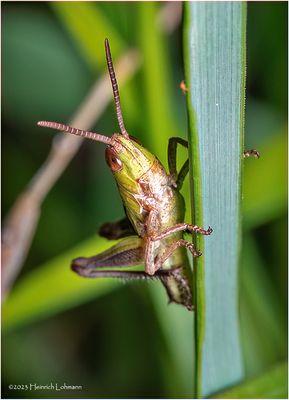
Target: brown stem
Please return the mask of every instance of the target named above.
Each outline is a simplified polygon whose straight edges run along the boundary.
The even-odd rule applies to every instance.
[[[53,139],[51,149],[46,160],[34,176],[24,191],[18,198],[4,221],[2,233],[2,299],[5,297],[20,271],[29,249],[40,214],[41,205],[47,194],[64,171],[66,167],[78,150],[84,138],[60,134]],[[73,126],[79,126],[84,129],[88,129],[94,125],[107,106],[111,99],[111,90],[108,75],[105,73],[95,84],[69,124]],[[136,51],[132,50],[126,53],[119,61],[116,66],[119,79],[122,84],[132,76],[140,66],[140,57]]]
[[[51,149],[46,160],[34,176],[25,190],[21,193],[5,219],[2,230],[2,299],[6,297],[8,292],[20,271],[30,247],[40,214],[41,206],[44,199],[63,172],[81,145],[83,138],[59,134],[53,140]],[[86,130],[92,127],[106,108],[111,98],[111,90],[108,75],[104,74],[95,84],[69,124],[73,126],[78,126]],[[180,24],[182,7],[180,3],[173,2],[164,6],[159,14],[159,22],[163,30],[169,34]],[[141,63],[139,54],[135,51],[128,51],[116,65],[117,75],[121,85],[137,71]]]

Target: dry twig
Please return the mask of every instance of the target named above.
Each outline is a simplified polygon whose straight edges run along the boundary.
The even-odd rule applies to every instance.
[[[79,148],[84,139],[70,135],[65,135],[61,133],[56,136],[53,140],[51,149],[46,160],[39,170],[32,179],[23,193],[19,196],[6,219],[4,223],[2,235],[2,298],[6,296],[19,272],[24,262],[30,246],[39,217],[42,203],[47,194],[61,175]],[[82,129],[89,129],[93,126],[110,102],[112,94],[108,75],[105,73],[95,84],[85,100],[69,124]],[[140,56],[134,49],[126,53],[116,65],[116,72],[121,85],[132,76],[140,66]]]
[[[66,167],[78,150],[84,139],[70,135],[64,135],[60,133],[53,140],[51,149],[46,160],[32,179],[25,190],[19,196],[4,222],[2,233],[2,299],[6,297],[8,292],[20,271],[30,247],[40,214],[42,204],[47,194],[64,171]],[[74,117],[68,125],[87,130],[93,126],[107,106],[112,96],[108,75],[104,74],[95,84]],[[170,33],[180,24],[182,9],[181,3],[175,2],[168,2],[161,10],[157,21],[164,32]],[[127,52],[116,65],[116,72],[121,85],[134,74],[141,64],[139,54],[133,50]]]

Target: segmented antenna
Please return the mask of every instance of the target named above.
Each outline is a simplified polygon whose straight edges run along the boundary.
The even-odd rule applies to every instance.
[[[38,127],[39,126],[54,129],[72,134],[83,137],[93,140],[102,142],[106,144],[113,145],[115,144],[115,142],[112,138],[92,132],[79,129],[71,127],[70,126],[55,122],[45,121],[41,121],[37,122]]]
[[[120,98],[119,93],[118,86],[115,74],[111,55],[109,43],[108,39],[106,37],[105,42],[105,48],[107,64],[113,91],[114,98],[116,110],[117,118],[120,130],[122,135],[129,137],[129,136],[125,128],[123,118],[121,107]]]

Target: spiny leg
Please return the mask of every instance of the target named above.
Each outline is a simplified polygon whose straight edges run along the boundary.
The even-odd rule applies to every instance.
[[[258,159],[260,158],[260,154],[257,150],[253,149],[249,149],[251,150],[246,150],[243,152],[243,156],[244,158],[248,158],[248,157],[252,156]]]
[[[183,271],[183,267],[178,267],[173,269],[156,271],[154,275],[151,275],[143,271],[130,271],[108,270],[96,270],[92,268],[88,268],[80,265],[72,264],[72,270],[76,272],[80,276],[87,278],[112,278],[123,279],[128,281],[141,280],[153,280],[155,279],[161,281],[166,290],[170,300],[170,302],[173,302],[184,305],[189,310],[193,310],[193,305],[192,298],[191,287]],[[176,294],[176,284],[180,292]]]
[[[154,278],[154,276],[152,276],[141,271],[129,271],[107,270],[95,270],[88,268],[84,268],[80,266],[72,265],[72,270],[82,277],[95,278],[104,278],[108,277],[113,278],[120,278],[130,280],[134,280],[145,279]]]
[[[166,249],[161,255],[157,256],[154,263],[155,271],[157,271],[162,265],[172,254],[176,249],[180,247],[184,247],[188,249],[194,257],[198,257],[202,255],[203,254],[199,251],[195,249],[194,244],[188,241],[183,239],[179,239],[171,244]]]
[[[155,212],[151,212],[148,217],[147,224],[147,236],[145,240],[144,246],[145,250],[144,251],[145,271],[150,275],[154,275],[158,268],[155,263],[155,249],[156,245],[155,242],[169,236],[174,233],[187,230],[191,232],[194,232],[205,235],[210,235],[212,232],[212,228],[210,227],[206,230],[195,225],[184,223],[180,223],[166,229],[162,232],[158,234],[155,233],[160,231],[156,227],[157,216]],[[200,255],[200,253],[195,251],[192,243],[184,240],[176,242],[176,247],[183,246],[187,247],[195,256]],[[172,252],[176,249],[172,246]],[[167,259],[170,256],[166,256]]]
[[[114,278],[118,278],[130,280],[158,279],[162,280],[170,277],[174,277],[174,270],[167,270],[157,271],[153,276],[143,271],[130,271],[108,270],[95,270],[88,268],[83,267],[74,265],[72,265],[72,270],[82,277],[93,278],[107,278],[105,277]]]
[[[153,241],[157,241],[165,238],[177,232],[184,231],[195,232],[199,234],[206,235],[210,235],[213,231],[213,230],[210,226],[207,230],[200,227],[199,226],[185,223],[179,223],[181,224],[176,224],[175,226],[165,229],[164,231],[159,234],[152,237],[151,240]]]
[[[154,258],[154,252],[155,250],[154,245],[154,241],[150,239],[147,239],[144,258],[145,262],[145,269],[146,273],[150,275],[154,275],[159,270],[162,265],[171,255],[178,247],[185,247],[191,252],[194,257],[198,257],[203,254],[199,251],[195,250],[194,244],[186,240],[182,239],[177,240],[167,247],[167,249],[160,255]]]

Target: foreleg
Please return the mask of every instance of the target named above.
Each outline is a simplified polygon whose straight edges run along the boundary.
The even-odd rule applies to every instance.
[[[171,235],[172,234],[182,231],[196,232],[196,233],[204,235],[210,235],[213,231],[213,230],[210,226],[207,230],[200,227],[199,226],[185,223],[179,223],[181,224],[176,224],[175,226],[165,229],[164,231],[159,234],[152,237],[151,240],[153,241],[157,241],[165,238]]]
[[[169,172],[172,179],[175,183],[175,186],[179,188],[181,187],[184,179],[188,172],[188,160],[186,161],[180,171],[179,175],[177,174],[176,163],[177,144],[181,144],[183,146],[187,148],[189,143],[185,140],[181,138],[175,137],[173,137],[169,139],[168,150],[168,160]]]
[[[189,171],[189,160],[186,160],[178,174],[177,178],[176,185],[178,189],[179,190],[180,190],[183,184],[184,180],[186,177]]]

